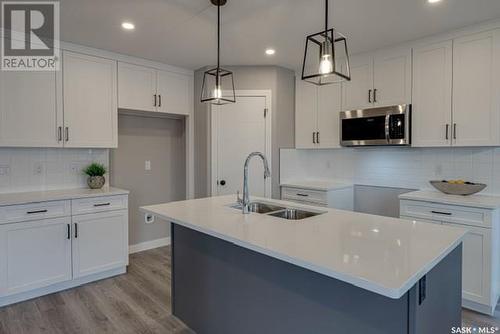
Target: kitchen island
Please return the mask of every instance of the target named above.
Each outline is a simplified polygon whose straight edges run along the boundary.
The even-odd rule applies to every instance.
[[[236,196],[222,196],[142,207],[143,212],[172,223],[172,313],[199,334],[210,333],[359,333],[402,334],[448,333],[452,327],[461,325],[461,268],[463,229],[330,209],[321,209],[280,201],[253,198],[253,200],[289,207],[302,208],[317,215],[301,220],[287,220],[270,214],[252,213],[244,215],[234,207]]]

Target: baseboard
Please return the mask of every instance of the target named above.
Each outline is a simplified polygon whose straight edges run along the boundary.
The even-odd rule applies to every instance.
[[[486,305],[471,301],[463,298],[462,301],[462,307],[465,308],[481,313],[486,314],[492,316],[494,315],[495,305],[496,307],[497,303],[495,303],[492,305]]]
[[[171,244],[171,238],[169,237],[165,237],[167,238],[162,238],[153,240],[132,245],[129,246],[129,254],[131,254],[156,248],[167,246]]]

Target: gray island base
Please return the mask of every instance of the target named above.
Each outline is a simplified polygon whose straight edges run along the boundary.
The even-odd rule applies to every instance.
[[[256,252],[176,224],[172,224],[172,313],[198,334],[317,334],[328,333],[411,334],[450,333],[452,327],[461,326],[461,278],[462,248],[461,244],[450,253],[405,294],[399,299],[391,299],[344,282]]]

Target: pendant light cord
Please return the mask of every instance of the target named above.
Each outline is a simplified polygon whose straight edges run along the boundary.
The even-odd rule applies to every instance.
[[[325,0],[325,34],[328,30],[328,0]]]
[[[217,32],[217,68],[219,72],[220,64],[220,2],[219,2],[217,7],[218,11],[217,17],[218,15]]]

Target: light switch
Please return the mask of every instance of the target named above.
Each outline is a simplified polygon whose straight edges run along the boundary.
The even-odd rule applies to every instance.
[[[150,171],[151,169],[151,162],[150,160],[146,160],[145,163],[145,169],[146,171]]]

